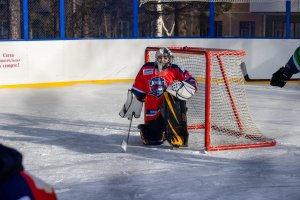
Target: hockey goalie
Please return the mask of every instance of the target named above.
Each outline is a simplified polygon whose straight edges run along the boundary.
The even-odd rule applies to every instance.
[[[144,64],[136,76],[135,81],[131,89],[128,90],[127,99],[119,114],[121,117],[131,119],[132,117],[139,118],[141,114],[143,103],[145,103],[144,112],[144,119],[145,123],[138,126],[140,133],[142,143],[146,145],[161,145],[166,139],[173,147],[184,147],[188,146],[188,142],[189,134],[187,129],[186,102],[188,100],[194,95],[198,88],[197,82],[187,70],[173,63],[174,57],[171,51],[167,48],[160,48],[155,55],[155,62],[148,62]]]

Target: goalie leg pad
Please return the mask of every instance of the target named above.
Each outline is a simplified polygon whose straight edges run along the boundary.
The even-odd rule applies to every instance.
[[[164,142],[165,134],[165,124],[163,119],[160,115],[157,119],[145,122],[147,123],[138,125],[138,129],[140,130],[141,139],[144,145],[159,145],[163,143]]]
[[[172,95],[165,91],[164,96],[164,112],[166,127],[166,136],[167,140],[171,145],[176,147],[183,146],[188,146],[188,140],[189,134],[187,128],[187,122],[186,113],[187,109],[186,106],[186,102],[176,98]]]

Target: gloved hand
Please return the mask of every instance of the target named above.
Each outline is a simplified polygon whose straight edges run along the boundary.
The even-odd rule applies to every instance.
[[[170,86],[166,89],[166,91],[177,98],[181,100],[187,100],[192,97],[195,93],[196,92],[196,88],[192,85],[184,81],[180,82],[182,81],[174,80]]]
[[[293,73],[291,69],[287,67],[281,67],[281,68],[274,73],[273,73],[272,77],[270,81],[270,85],[273,86],[284,87],[287,81],[288,80],[292,77]]]
[[[130,89],[129,91],[128,89],[127,97],[126,101],[121,110],[119,113],[119,115],[123,118],[128,117],[126,118],[130,119],[134,116],[135,118],[139,118],[141,114],[143,103],[143,102],[138,100],[133,94]]]

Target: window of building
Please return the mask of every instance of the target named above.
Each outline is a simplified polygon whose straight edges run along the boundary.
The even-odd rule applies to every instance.
[[[240,37],[255,37],[255,22],[253,21],[241,21],[240,24]]]
[[[276,37],[280,38],[285,37],[285,26],[286,26],[285,22],[278,21],[274,21],[276,22],[273,22],[273,37]]]
[[[223,22],[221,21],[215,21],[215,28],[214,26],[215,30],[214,29],[215,33],[215,37],[222,37],[223,35],[223,31],[222,33],[223,29]]]
[[[285,15],[267,15],[266,18],[266,27],[265,32],[266,30],[266,36],[269,37],[281,38],[285,37]]]
[[[291,30],[291,38],[300,38],[300,14],[299,12],[297,13],[293,13],[291,17],[291,26],[290,24],[291,28],[290,26]]]
[[[294,38],[300,38],[300,23],[291,23],[291,37]]]

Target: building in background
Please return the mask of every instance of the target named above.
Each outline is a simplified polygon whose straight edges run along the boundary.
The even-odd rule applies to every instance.
[[[232,8],[228,11],[224,12],[220,15],[215,18],[216,22],[215,26],[217,31],[215,36],[246,37],[267,37],[282,38],[286,37],[286,9],[285,2],[276,1],[278,2],[261,3],[253,2],[254,3],[232,4]],[[291,38],[300,38],[300,1],[292,1],[291,8],[291,19],[290,23],[291,31]]]

